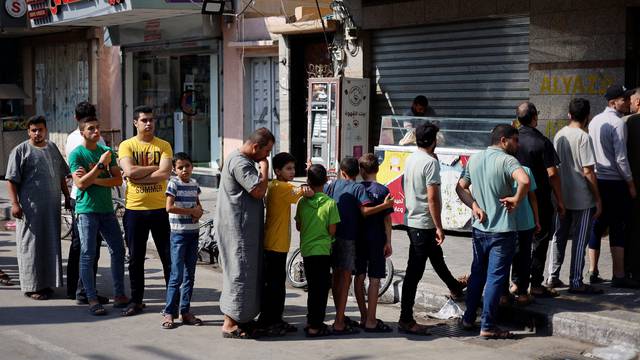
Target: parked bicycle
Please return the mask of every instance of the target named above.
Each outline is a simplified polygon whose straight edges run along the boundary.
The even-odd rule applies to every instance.
[[[287,280],[294,288],[304,288],[307,284],[306,276],[305,276],[303,259],[299,247],[293,251],[287,262]],[[380,297],[385,293],[392,284],[394,273],[394,265],[390,257],[386,258],[385,267],[385,277],[381,279],[378,295]],[[368,277],[365,281],[365,288],[368,288]]]
[[[214,265],[218,265],[218,260],[219,252],[218,245],[215,239],[215,228],[213,218],[200,222],[199,230],[198,251],[198,261]]]

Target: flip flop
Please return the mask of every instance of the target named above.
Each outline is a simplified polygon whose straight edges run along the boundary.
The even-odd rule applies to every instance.
[[[363,327],[364,332],[371,333],[384,333],[391,332],[394,330],[380,319],[376,319],[376,326],[373,328]]]
[[[238,327],[234,330],[230,332],[227,332],[223,331],[222,334],[223,338],[232,339],[253,339],[253,336],[246,331]]]
[[[310,333],[309,331],[310,327],[306,327],[304,328],[305,336],[309,338],[315,338],[329,336],[333,334],[332,329],[324,323],[318,330],[318,332],[314,333]]]
[[[408,323],[398,322],[398,330],[399,332],[411,335],[428,336],[432,335],[428,328],[428,327],[419,324],[414,320]],[[412,328],[417,325],[418,330],[412,330]]]
[[[107,314],[107,313],[104,307],[99,303],[93,305],[91,305],[88,310],[91,315],[98,316],[102,316]]]
[[[131,303],[121,312],[121,316],[126,317],[137,315],[143,311],[143,307],[135,303]]]
[[[202,320],[196,317],[192,314],[189,314],[192,316],[188,316],[187,319],[185,319],[183,314],[182,319],[182,324],[184,325],[195,326],[199,326],[203,325],[203,324]]]
[[[481,337],[487,340],[506,339],[516,339],[517,337],[516,335],[506,330],[499,329],[495,329],[488,332],[482,332],[481,330],[480,337]]]
[[[353,326],[349,325],[345,322],[345,326],[342,330],[338,330],[333,326],[331,327],[331,331],[333,335],[343,336],[344,335],[349,335],[358,334],[359,330]]]

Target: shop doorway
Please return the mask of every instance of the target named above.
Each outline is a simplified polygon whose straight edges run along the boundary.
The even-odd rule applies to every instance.
[[[280,136],[279,101],[279,88],[278,63],[276,57],[259,57],[250,60],[250,78],[251,82],[250,87],[251,95],[250,99],[251,119],[251,133],[259,128],[264,127],[268,128],[278,140]],[[279,151],[279,141],[276,141],[272,153],[276,155]]]
[[[211,105],[216,103],[211,95],[211,75],[212,54],[186,54],[152,55],[141,54],[134,58],[134,104],[139,105],[143,104],[153,107],[156,120],[156,135],[172,144],[174,152],[187,152],[191,157],[195,166],[204,167],[210,167],[212,160],[212,141],[211,128],[218,125],[212,122],[218,117],[211,113],[217,111],[217,106]]]

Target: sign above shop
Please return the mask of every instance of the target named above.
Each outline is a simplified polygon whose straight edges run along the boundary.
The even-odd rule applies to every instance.
[[[6,0],[5,3],[5,9],[8,14],[12,17],[15,18],[19,18],[25,15],[25,14],[27,10],[27,5],[25,1],[26,0]]]

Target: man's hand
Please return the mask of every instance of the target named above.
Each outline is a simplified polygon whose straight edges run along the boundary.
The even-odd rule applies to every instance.
[[[558,215],[562,218],[565,216],[566,210],[565,206],[563,201],[559,201],[557,204],[557,209]]]
[[[302,184],[301,187],[302,195],[306,198],[310,198],[314,196],[315,194],[315,193],[311,188],[310,186],[306,184]]]
[[[106,151],[106,152],[102,154],[99,160],[99,163],[101,163],[105,165],[105,167],[108,167],[111,162],[111,155],[112,155],[111,151]]]
[[[204,212],[201,206],[199,205],[192,209],[192,213],[191,215],[194,221],[194,223],[198,221],[202,216]]]
[[[535,223],[534,234],[539,234],[541,230],[541,226],[539,222],[537,222]]]
[[[485,222],[487,217],[487,216],[484,210],[479,207],[475,201],[472,205],[472,211],[473,217],[479,221],[481,223]]]
[[[438,246],[441,246],[443,243],[445,239],[445,235],[443,229],[441,228],[437,228],[436,231],[436,241]]]
[[[394,196],[393,198],[392,194],[388,194],[385,198],[383,204],[385,205],[385,209],[392,208],[394,204]]]
[[[628,180],[628,185],[629,193],[631,198],[634,199],[637,197],[637,191],[635,185],[634,180],[630,180],[629,182]]]
[[[86,176],[86,170],[82,167],[78,167],[76,171],[74,173],[77,177],[82,178],[85,174]]]
[[[21,207],[19,203],[13,203],[11,207],[11,214],[14,218],[18,219],[22,219],[23,215],[23,213]]]
[[[391,256],[393,251],[392,252],[392,247],[390,243],[385,243],[384,250],[384,257],[387,258]]]
[[[500,202],[507,210],[510,213],[516,209],[519,203],[518,202],[516,197],[514,196],[509,196],[511,197],[506,197],[502,198],[499,200]]]
[[[595,220],[601,216],[602,212],[602,205],[601,201],[597,201],[595,207],[596,209],[592,217],[592,220]]]
[[[268,159],[267,160],[266,158],[259,161],[259,165],[262,171],[262,169],[265,169],[268,173],[269,168],[269,164]]]

